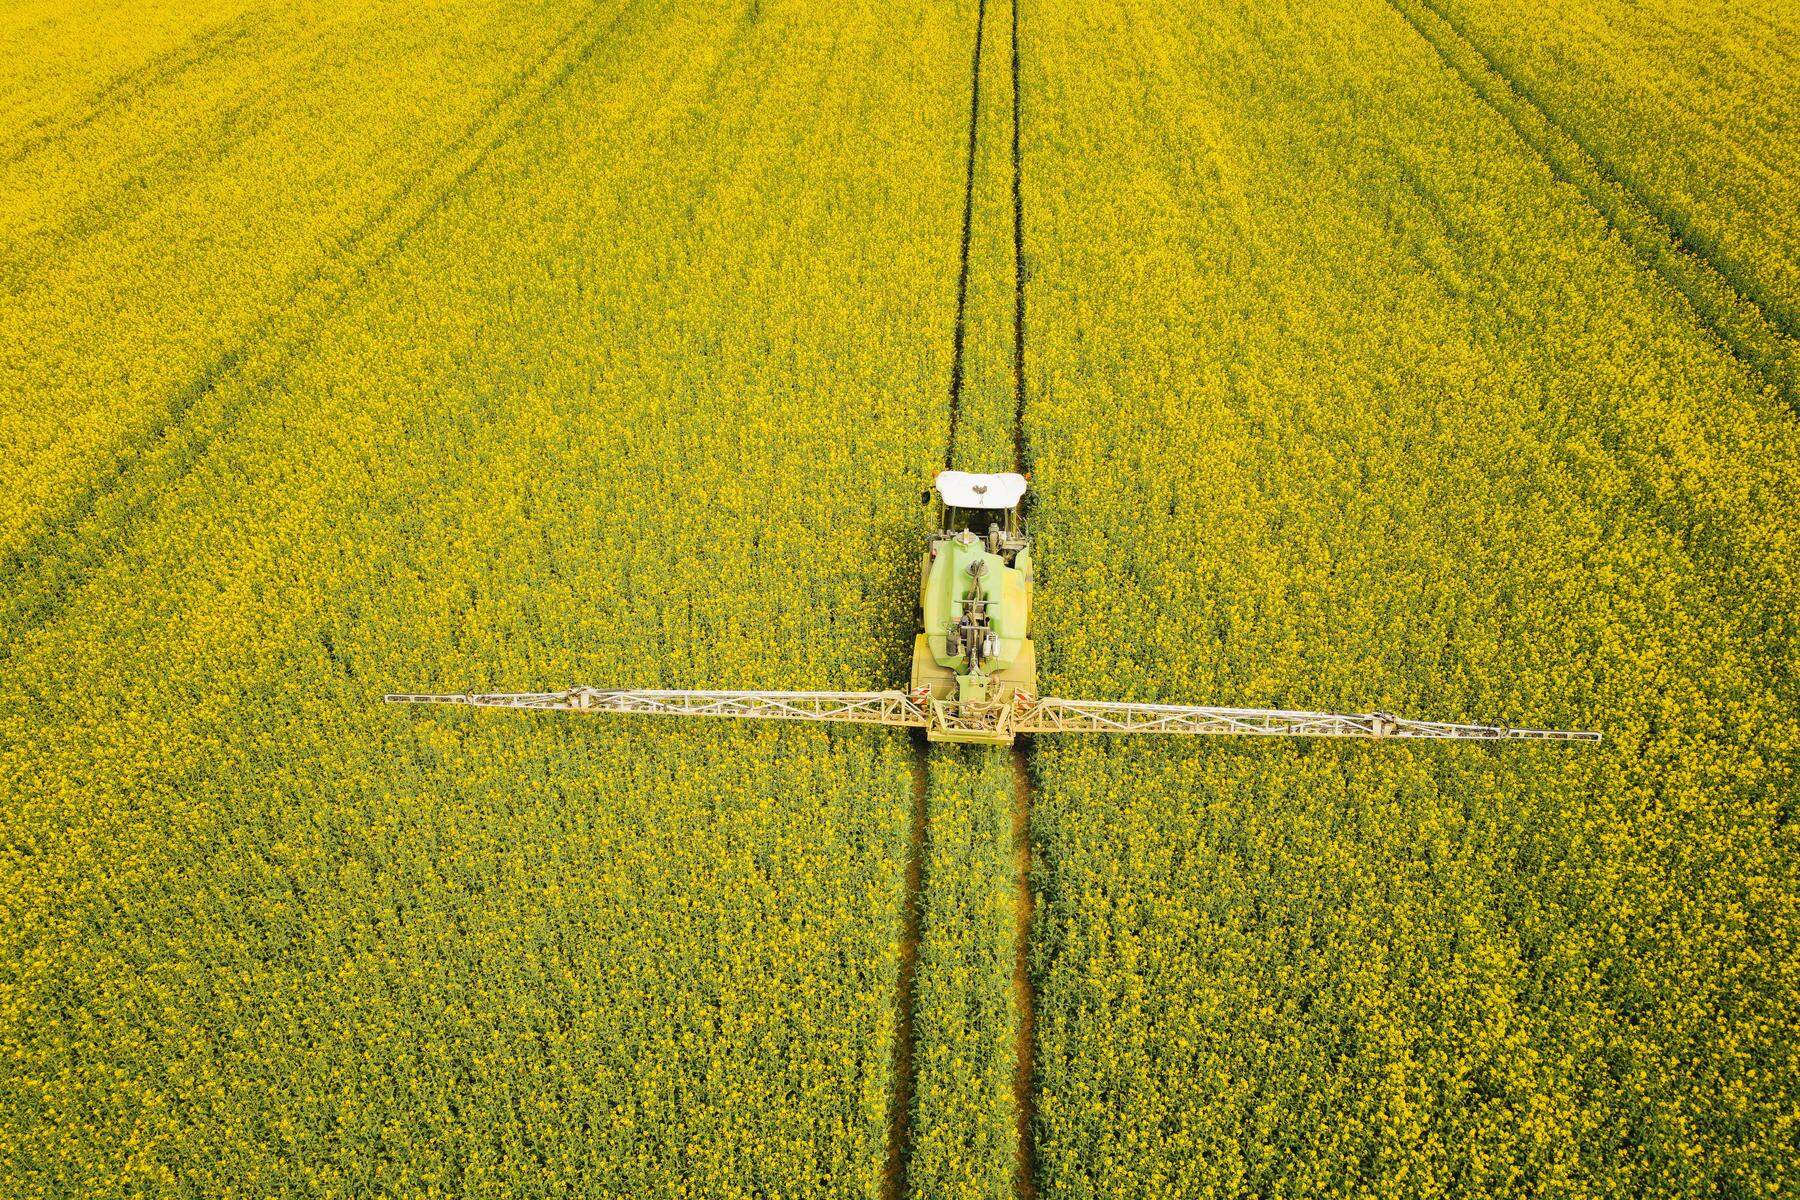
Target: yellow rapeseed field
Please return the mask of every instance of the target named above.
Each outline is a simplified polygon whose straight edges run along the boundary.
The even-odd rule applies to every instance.
[[[1333,0],[1305,5],[737,0],[695,8],[655,0],[23,1],[0,25],[0,1197],[530,1196],[859,1197],[1784,1196],[1800,1192],[1800,891],[1790,791],[1800,756],[1800,441],[1791,15],[1664,0]],[[382,693],[634,687],[886,690],[906,680],[923,526],[918,491],[939,467],[1030,472],[1041,688],[1057,696],[1315,708],[1603,730],[1600,747],[1126,739],[947,748],[886,730],[384,707]]]
[[[911,752],[905,741],[799,730],[426,719],[378,704],[384,690],[569,684],[871,686],[899,671],[908,613],[889,602],[914,566],[917,478],[941,452],[949,344],[916,333],[952,325],[966,63],[957,13],[765,3],[697,11],[637,4],[591,15],[550,71],[530,73],[534,52],[491,45],[482,69],[526,80],[518,101],[472,132],[459,167],[399,226],[378,223],[331,304],[244,350],[172,432],[84,481],[94,497],[57,558],[18,563],[0,672],[0,936],[5,969],[0,1036],[0,1194],[33,1195],[877,1194],[886,1156]],[[260,256],[223,245],[191,270],[222,298]],[[62,394],[47,371],[9,384],[10,414]],[[126,440],[142,408],[125,396],[83,393]],[[304,128],[326,143],[345,136],[315,115]]]
[[[1607,0],[1555,0],[1546,4],[1513,0],[1434,0],[1436,12],[1479,49],[1517,92],[1530,97],[1605,164],[1618,183],[1642,196],[1692,251],[1707,256],[1793,338],[1800,329],[1800,179],[1790,165],[1800,138],[1800,75],[1792,49],[1800,36],[1800,10],[1788,4],[1742,5],[1713,0],[1660,0],[1646,4]]]
[[[1792,661],[1800,596],[1800,427],[1787,407],[1509,126],[1386,4],[1165,11],[1127,1],[1038,11],[1024,77],[1033,389],[1026,404],[1044,567],[1040,651],[1052,694],[1402,711],[1605,730],[1596,751],[1062,742],[1037,747],[1046,962],[1037,1010],[1043,1195],[1791,1195],[1800,995],[1790,781],[1800,750]]]

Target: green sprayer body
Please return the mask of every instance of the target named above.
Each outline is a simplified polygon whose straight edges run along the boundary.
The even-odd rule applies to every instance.
[[[932,503],[935,516],[923,557],[919,608],[921,629],[915,640],[911,685],[912,696],[936,710],[926,734],[933,741],[1009,744],[1015,735],[1009,723],[1016,699],[1036,697],[1035,651],[1029,636],[1033,578],[1029,538],[1025,536],[1019,511],[1026,484],[1017,474],[985,475],[944,472],[922,498]]]

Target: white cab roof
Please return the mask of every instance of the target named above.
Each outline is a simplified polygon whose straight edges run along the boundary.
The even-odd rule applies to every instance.
[[[1028,488],[1025,476],[1015,473],[981,474],[947,470],[939,473],[934,481],[936,489],[946,505],[968,509],[1010,509],[1019,503]]]

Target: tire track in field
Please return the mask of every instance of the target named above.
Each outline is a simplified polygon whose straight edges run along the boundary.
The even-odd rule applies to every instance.
[[[192,70],[211,66],[229,50],[242,49],[257,68],[253,78],[236,87],[214,112],[205,113],[170,139],[140,148],[112,164],[117,177],[102,181],[64,206],[60,219],[28,232],[0,252],[0,298],[15,298],[41,285],[44,276],[61,267],[91,239],[137,220],[200,173],[222,165],[240,148],[274,126],[280,108],[332,55],[331,34],[352,27],[347,18],[301,22],[285,30],[285,46],[274,29],[261,27],[252,41],[246,29],[156,80],[158,87],[168,87]],[[153,89],[146,87],[43,138],[46,145],[79,132],[101,116],[112,116]],[[298,49],[291,59],[279,65],[265,60],[272,49]]]
[[[64,266],[85,242],[134,220],[200,172],[217,166],[272,124],[274,107],[283,90],[271,87],[223,108],[194,136],[183,138],[129,164],[130,172],[65,209],[60,222],[32,232],[0,256],[0,297],[13,300],[37,285],[44,275]]]
[[[1008,751],[1012,794],[1008,803],[1013,921],[1013,959],[1009,982],[1014,1008],[1012,1087],[1015,1127],[1012,1190],[1023,1200],[1035,1200],[1037,1192],[1035,1142],[1035,1005],[1029,953],[1034,904],[1031,887],[1032,845],[1030,837],[1031,779],[1025,745],[1017,742]],[[1010,144],[1010,192],[1013,283],[1011,299],[1012,454],[1015,470],[1026,470],[1025,405],[1027,386],[1024,214],[1021,122],[1019,10],[1017,0],[1009,0]],[[964,196],[953,339],[948,432],[943,466],[955,468],[965,389],[969,292],[983,100],[981,81],[985,52],[986,0],[977,0],[976,29],[970,67],[971,81]],[[924,789],[928,786],[929,745],[922,738],[917,744],[915,764],[915,856],[922,857],[928,838]],[[884,1195],[891,1200],[906,1194],[909,1184],[903,1164],[896,1170],[898,1140],[905,1135],[895,1130],[890,1139],[889,1171],[884,1177]],[[924,881],[914,865],[909,863],[909,923],[905,937],[916,943],[919,936]],[[902,1056],[897,1048],[895,1119],[910,1126],[915,1115],[909,1112],[914,1080],[897,1069]],[[903,1025],[908,1067],[911,1063],[916,976],[905,976],[902,986]],[[903,942],[903,963],[909,962]]]
[[[1025,427],[1026,384],[1026,285],[1028,277],[1025,249],[1021,137],[1022,105],[1020,78],[1019,0],[1010,0],[1010,68],[1012,93],[1011,132],[1011,179],[1014,298],[1013,317],[1014,445],[1015,469],[1024,474],[1028,458]]]
[[[974,44],[972,57],[970,114],[966,147],[966,176],[952,350],[952,368],[949,392],[949,426],[944,462],[945,469],[953,467],[964,380],[964,365],[967,322],[967,304],[975,194],[975,183],[981,103],[981,71],[986,0],[977,0]]]
[[[1443,63],[1512,128],[1558,180],[1576,187],[1593,210],[1645,266],[1685,300],[1696,320],[1765,386],[1773,386],[1789,404],[1800,408],[1800,340],[1763,301],[1760,290],[1719,263],[1584,142],[1556,120],[1525,85],[1508,72],[1431,0],[1386,0],[1390,7],[1436,52]]]
[[[1496,56],[1481,45],[1463,23],[1454,18],[1442,0],[1413,0],[1431,13],[1453,37],[1468,47],[1486,69],[1500,80],[1589,162],[1597,174],[1610,186],[1624,194],[1644,214],[1650,218],[1671,243],[1715,274],[1739,299],[1753,308],[1777,333],[1791,341],[1800,340],[1800,330],[1786,306],[1763,285],[1717,257],[1703,245],[1686,220],[1661,205],[1613,165],[1605,155],[1568,124],[1558,119],[1519,73],[1505,67]]]
[[[8,139],[0,151],[0,167],[12,167],[52,143],[87,128],[114,109],[144,97],[159,88],[170,86],[186,73],[208,62],[250,35],[262,15],[254,9],[242,13],[184,43],[155,56],[139,66],[115,76],[87,96],[85,100],[38,117]]]
[[[1036,1117],[1035,1038],[1035,997],[1030,964],[1031,937],[1035,911],[1032,883],[1033,848],[1030,832],[1032,785],[1027,754],[1023,744],[1015,743],[1010,754],[1013,785],[1012,823],[1015,869],[1015,957],[1012,984],[1017,1013],[1013,1090],[1017,1125],[1015,1172],[1015,1194],[1022,1200],[1035,1200],[1037,1169],[1034,1129]]]
[[[922,922],[923,868],[926,830],[929,761],[928,744],[920,731],[911,731],[912,740],[910,766],[911,804],[904,886],[893,1056],[893,1087],[890,1104],[886,1157],[881,1188],[882,1200],[902,1200],[908,1190],[915,1081],[915,1059],[917,968]]]
[[[930,743],[916,731],[912,759],[912,821],[905,887],[903,930],[900,945],[901,962],[894,1057],[894,1088],[891,1100],[887,1163],[882,1178],[883,1200],[903,1200],[910,1192],[909,1169],[914,1123],[917,961],[922,929],[924,886],[923,862],[927,839]],[[981,82],[986,0],[977,0],[970,72],[971,79],[968,129],[965,145],[965,189],[960,238],[944,468],[953,468],[962,396],[978,141],[981,109]]]
[[[1026,746],[1016,740],[1010,752],[1014,787],[1012,808],[1015,869],[1015,962],[1012,982],[1016,1007],[1014,1095],[1017,1126],[1015,1193],[1022,1200],[1034,1200],[1037,1195],[1035,990],[1031,972],[1030,953],[1035,904],[1032,888],[1032,778]],[[1026,425],[1027,385],[1026,262],[1023,187],[1021,59],[1019,0],[1010,0],[1011,157],[1014,275],[1013,319],[1014,469],[1028,475],[1030,461]]]
[[[584,42],[578,36],[599,18],[609,0],[603,0],[571,25],[451,142],[397,190],[292,290],[283,303],[234,345],[224,350],[176,393],[160,418],[121,446],[109,468],[0,563],[14,585],[0,607],[0,663],[9,659],[22,638],[55,617],[158,499],[185,476],[218,438],[230,430],[248,403],[282,374],[289,362],[332,314],[342,309],[371,275],[389,261],[592,55],[640,1],[627,0]],[[227,384],[241,384],[233,398],[220,394]],[[218,411],[203,411],[203,404],[217,398]]]

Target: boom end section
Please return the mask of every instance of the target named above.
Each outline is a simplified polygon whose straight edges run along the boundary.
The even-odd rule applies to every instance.
[[[1597,732],[1523,729],[1498,726],[1416,720],[1385,713],[1358,714],[1076,700],[1048,697],[1022,702],[1014,725],[1018,733],[1153,733],[1226,736],[1489,741],[1529,740],[1598,743],[1602,736]]]

